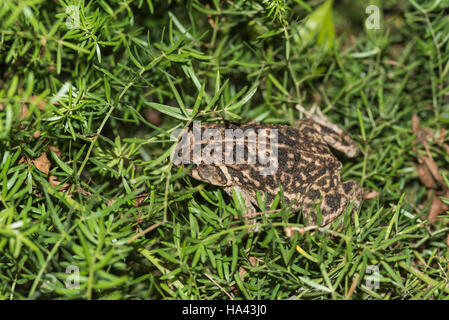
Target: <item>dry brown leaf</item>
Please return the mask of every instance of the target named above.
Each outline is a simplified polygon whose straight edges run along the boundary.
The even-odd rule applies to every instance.
[[[415,113],[412,117],[412,129],[413,131],[416,136],[413,141],[412,144],[413,148],[412,148],[414,152],[417,152],[416,141],[418,140],[419,124],[419,118]]]
[[[57,147],[50,145],[49,144],[48,149],[54,152],[58,158],[61,158],[61,152]]]
[[[438,168],[438,166],[431,156],[430,157],[430,153],[427,157],[421,157],[421,158],[431,173],[434,179],[444,185],[444,180],[440,174]]]
[[[59,186],[58,190],[64,190],[68,188],[69,186],[70,185],[66,183],[62,185],[61,184],[54,175],[49,177],[49,182],[51,186],[55,188]]]
[[[445,211],[449,210],[449,206],[443,203],[440,199],[437,194],[434,194],[433,197],[432,203],[430,208],[428,216],[428,220],[432,223],[436,221],[437,221],[439,215],[444,213]]]
[[[244,275],[248,273],[247,270],[242,267],[239,267],[239,275],[242,280],[245,280],[243,279]]]
[[[417,165],[418,177],[421,182],[426,188],[434,189],[438,188],[436,182],[427,166],[423,163],[420,163]]]
[[[25,104],[21,107],[20,114],[20,120],[24,120],[28,114],[29,110],[26,104]]]
[[[237,286],[235,285],[233,285],[230,287],[232,294],[238,294],[239,292],[239,290]]]
[[[50,170],[50,163],[45,152],[44,151],[40,157],[35,159],[32,161],[36,168],[42,172],[48,175],[48,174]]]
[[[38,139],[39,138],[41,134],[39,130],[36,130],[32,135],[32,136],[34,139]]]
[[[440,173],[438,165],[434,160],[429,150],[428,141],[429,137],[433,137],[439,146],[444,146],[447,152],[449,148],[444,142],[444,139],[446,132],[443,128],[440,132],[440,136],[437,140],[429,128],[421,127],[419,125],[419,119],[417,115],[413,115],[412,120],[412,130],[418,136],[413,142],[414,145],[417,139],[421,143],[426,151],[427,156],[421,156],[418,158],[417,171],[420,182],[427,188],[428,196],[428,201],[430,201],[430,190],[432,189],[436,190],[432,197],[432,201],[428,215],[428,220],[432,223],[437,221],[439,215],[449,210],[449,206],[445,204],[440,200],[439,196],[449,196],[449,186],[446,185],[443,178]],[[439,190],[438,182],[442,185],[442,189]],[[412,149],[417,152],[415,144]]]
[[[378,191],[374,190],[366,190],[363,195],[363,199],[375,199],[378,195]]]
[[[212,28],[215,29],[215,24],[213,19],[208,19],[208,21]]]
[[[60,183],[55,176],[50,176],[49,178],[49,182],[51,186],[55,188],[59,185],[60,185]]]
[[[416,143],[416,139],[422,143],[426,150],[428,150],[427,142],[428,142],[429,137],[432,137],[433,135],[432,131],[428,128],[424,127],[420,127],[419,123],[419,119],[417,115],[415,113],[412,117],[412,129],[416,136],[415,140],[413,142],[414,145]],[[412,148],[416,151],[416,147]]]
[[[419,119],[418,115],[414,114],[412,117],[412,129],[415,134],[417,134],[419,130]]]
[[[257,262],[257,261],[261,260],[253,256],[250,256],[249,259],[250,263],[253,267],[256,266]]]
[[[418,132],[418,138],[421,143],[422,143],[426,150],[428,150],[428,144],[427,144],[430,137],[434,136],[433,135],[432,131],[428,128],[420,128],[420,130]]]

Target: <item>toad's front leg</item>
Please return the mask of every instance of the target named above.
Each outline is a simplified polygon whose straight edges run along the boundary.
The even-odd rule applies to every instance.
[[[250,194],[248,192],[241,188],[237,186],[233,186],[231,187],[225,187],[224,190],[230,197],[233,197],[234,190],[238,199],[244,200],[243,201],[246,209],[244,214],[244,218],[245,224],[252,224],[256,223],[256,219],[248,219],[248,217],[254,217],[257,211],[253,203],[254,201]],[[249,229],[250,232],[254,229]]]
[[[337,150],[343,152],[346,156],[351,157],[356,157],[359,153],[359,149],[357,145],[354,140],[350,137],[346,131],[329,120],[323,115],[319,107],[315,105],[310,111],[306,110],[305,108],[298,104],[296,107],[298,110],[305,114],[307,118],[312,120],[315,124],[315,129],[319,132],[323,139],[328,145]]]

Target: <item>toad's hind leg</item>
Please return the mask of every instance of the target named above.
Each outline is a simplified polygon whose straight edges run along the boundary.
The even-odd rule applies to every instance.
[[[320,134],[325,142],[332,147],[337,150],[343,152],[346,156],[350,157],[354,157],[358,155],[359,149],[357,145],[353,139],[340,127],[328,120],[322,113],[319,107],[315,105],[309,112],[303,107],[300,104],[295,107],[300,111],[305,114],[307,118],[312,120],[315,124],[314,127]]]
[[[359,210],[361,203],[363,190],[359,183],[355,181],[338,182],[335,186],[327,189],[322,187],[320,180],[311,186],[307,192],[303,200],[303,214],[309,224],[315,224],[317,219],[316,207],[320,204],[321,214],[321,226],[327,226],[342,214],[350,203],[353,203],[353,213]]]

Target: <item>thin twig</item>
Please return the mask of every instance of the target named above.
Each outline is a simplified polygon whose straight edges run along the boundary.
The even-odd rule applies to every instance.
[[[137,234],[128,240],[127,243],[128,244],[132,243],[134,241],[147,233],[160,226],[164,222],[159,222],[147,228],[143,231]]]
[[[232,300],[234,300],[234,298],[221,286],[212,278],[213,277],[206,273],[205,272],[205,276],[210,280],[219,288]]]

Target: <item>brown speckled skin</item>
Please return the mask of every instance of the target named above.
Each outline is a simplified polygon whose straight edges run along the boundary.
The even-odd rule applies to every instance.
[[[363,191],[358,182],[354,181],[341,182],[340,177],[342,165],[338,159],[330,152],[329,145],[351,157],[358,155],[358,148],[354,141],[340,128],[338,134],[331,128],[317,123],[310,119],[302,119],[297,122],[296,128],[285,125],[274,125],[251,123],[241,125],[209,124],[202,124],[202,129],[209,128],[216,128],[220,130],[235,128],[247,129],[272,128],[278,130],[278,169],[274,175],[263,175],[259,174],[260,164],[200,164],[190,171],[190,175],[196,179],[222,187],[227,193],[232,194],[233,189],[240,191],[245,201],[247,209],[250,213],[256,211],[253,205],[257,205],[256,194],[258,191],[269,206],[282,187],[284,198],[295,212],[301,209],[309,224],[314,224],[316,220],[315,206],[321,202],[322,222],[323,227],[336,219],[342,213],[349,203],[354,203],[354,211],[359,209]],[[210,140],[202,141],[202,147],[208,144]]]

